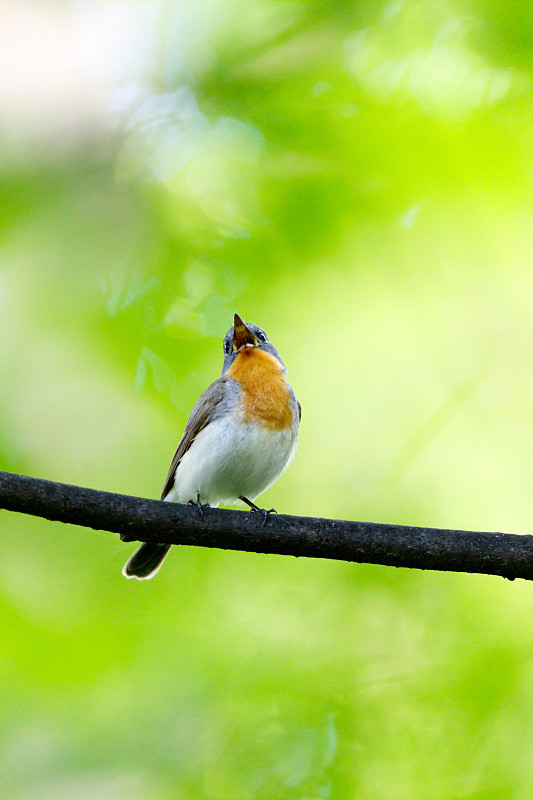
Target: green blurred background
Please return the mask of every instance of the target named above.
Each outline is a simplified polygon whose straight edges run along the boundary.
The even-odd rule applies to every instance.
[[[158,498],[173,452],[195,398],[222,369],[221,339],[236,312],[264,327],[281,352],[303,409],[300,445],[292,467],[260,501],[285,513],[522,533],[533,531],[533,216],[533,16],[531,3],[393,0],[389,3],[264,0],[113,2],[4,0],[0,7],[0,469],[113,491]],[[3,512],[0,516],[0,771],[3,797],[15,800],[306,800],[525,799],[533,795],[533,588],[526,582],[194,548],[174,549],[154,582],[124,581],[120,569],[133,548],[108,535]]]

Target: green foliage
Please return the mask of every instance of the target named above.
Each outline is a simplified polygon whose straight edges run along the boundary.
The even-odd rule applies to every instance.
[[[260,502],[284,512],[457,528],[530,532],[532,528],[533,432],[531,233],[531,104],[533,100],[531,14],[526,4],[459,2],[322,3],[279,0],[35,3],[25,0],[0,11],[8,34],[1,50],[0,191],[0,468],[108,490],[157,497],[189,411],[201,390],[221,373],[223,336],[235,312],[265,327],[282,354],[304,411],[296,462]],[[96,800],[302,800],[525,799],[531,794],[532,588],[521,582],[186,548],[175,549],[154,582],[125,582],[120,567],[132,549],[113,537],[4,513],[0,539],[1,652],[0,769],[4,794],[17,800],[86,797]]]

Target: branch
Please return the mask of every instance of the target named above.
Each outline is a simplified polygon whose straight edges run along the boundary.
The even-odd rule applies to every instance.
[[[99,491],[0,471],[0,508],[87,527],[119,533],[123,541],[149,541],[247,551],[363,562],[401,567],[499,575],[511,580],[518,578],[533,580],[533,536],[496,533],[460,531],[271,514],[264,522],[263,515],[225,509],[205,509],[203,521],[195,507]]]

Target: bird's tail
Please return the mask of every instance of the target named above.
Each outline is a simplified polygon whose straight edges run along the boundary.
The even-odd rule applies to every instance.
[[[150,579],[158,572],[172,544],[160,544],[149,542],[141,544],[139,548],[135,551],[126,563],[123,569],[123,575],[127,578],[136,578],[139,580]]]

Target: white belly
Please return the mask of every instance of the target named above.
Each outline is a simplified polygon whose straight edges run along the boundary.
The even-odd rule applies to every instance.
[[[198,494],[201,502],[215,506],[221,503],[232,503],[242,495],[253,501],[274,482],[288,464],[294,453],[298,431],[297,426],[287,430],[277,431],[266,429],[255,421],[236,425],[234,417],[229,420],[223,418],[211,421],[198,435],[178,466],[173,487],[165,499],[174,502],[196,501]]]

